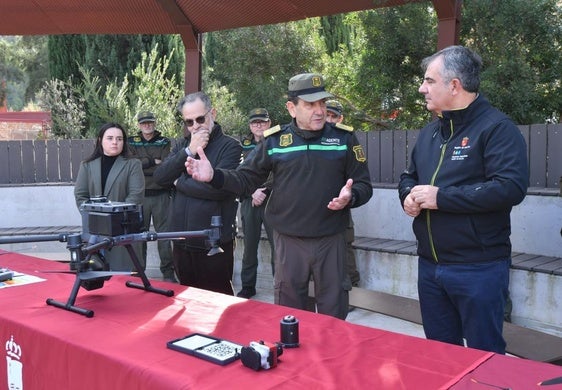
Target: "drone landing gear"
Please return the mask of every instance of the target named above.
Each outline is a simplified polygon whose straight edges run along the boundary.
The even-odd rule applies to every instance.
[[[74,305],[82,280],[78,272],[69,298],[66,304],[62,302],[49,298],[46,301],[47,304],[56,307],[70,311],[79,314],[83,315],[89,318],[93,317],[94,313],[92,310],[88,309],[81,308]]]
[[[46,304],[59,308],[83,315],[89,318],[94,317],[94,311],[89,309],[82,308],[75,305],[78,292],[84,281],[93,282],[99,281],[100,285],[98,288],[103,286],[103,281],[114,275],[130,275],[130,272],[106,271],[77,271],[75,281],[68,300],[66,303],[49,298],[46,300]],[[137,255],[131,245],[125,245],[127,250],[139,277],[141,278],[143,284],[128,281],[124,284],[128,287],[136,288],[170,297],[174,295],[174,291],[169,289],[164,289],[153,287],[138,259]]]
[[[128,287],[140,289],[147,291],[156,293],[170,297],[174,295],[174,291],[169,289],[162,289],[154,287],[151,284],[133,249],[131,245],[125,245],[126,248],[137,271],[139,276],[143,283],[141,284],[129,281],[126,282],[126,286]]]

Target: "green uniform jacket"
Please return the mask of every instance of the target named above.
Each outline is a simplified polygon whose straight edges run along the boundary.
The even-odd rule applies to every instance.
[[[327,122],[321,131],[308,131],[297,128],[294,119],[292,123],[268,130],[263,141],[259,143],[248,159],[235,170],[226,170],[216,166],[211,185],[239,194],[244,194],[249,189],[254,189],[268,178],[269,174],[273,174],[273,186],[265,211],[265,218],[272,228],[282,234],[299,237],[321,237],[343,232],[349,224],[350,208],[364,205],[372,197],[372,187],[365,154],[354,133]],[[351,206],[340,210],[331,210],[327,208],[328,203],[339,194],[341,189],[349,178],[353,179],[352,191],[353,195]]]
[[[166,190],[168,189],[157,184],[153,178],[153,173],[157,166],[154,159],[158,159],[162,161],[169,155],[171,147],[171,141],[166,137],[162,136],[160,132],[155,131],[154,137],[148,141],[142,136],[142,132],[138,132],[137,135],[129,137],[128,142],[130,151],[132,156],[140,160],[142,164],[142,168],[145,176],[145,190]]]

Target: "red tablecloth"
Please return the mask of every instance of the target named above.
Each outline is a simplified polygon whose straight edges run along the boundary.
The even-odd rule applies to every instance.
[[[39,283],[0,289],[0,341],[4,344],[11,340],[21,348],[20,360],[23,368],[23,383],[26,389],[200,389],[231,388],[354,389],[436,389],[452,387],[458,389],[472,389],[469,374],[488,381],[490,375],[511,375],[512,367],[531,367],[526,360],[498,356],[485,352],[426,340],[348,323],[331,317],[274,305],[156,281],[152,285],[174,289],[174,298],[125,287],[125,281],[135,277],[113,276],[102,289],[90,291],[81,289],[75,305],[94,310],[94,318],[89,318],[44,304],[47,297],[66,302],[75,278],[72,274],[40,272],[48,270],[69,270],[67,265],[12,253],[0,253],[0,266],[47,279]],[[221,366],[165,348],[166,342],[195,332],[208,334],[246,345],[251,341],[280,341],[280,320],[289,313],[298,317],[301,347],[285,350],[276,369],[257,372],[243,366],[240,361]],[[562,367],[538,363],[542,372],[531,380],[535,383],[550,376],[562,375]],[[0,363],[0,389],[6,384],[7,366]]]
[[[562,390],[562,384],[546,386],[539,386],[538,383],[552,378],[562,377],[562,368],[561,366],[501,355],[494,354],[491,358],[466,375],[451,388],[455,390],[499,389],[524,390],[540,389],[543,390]]]

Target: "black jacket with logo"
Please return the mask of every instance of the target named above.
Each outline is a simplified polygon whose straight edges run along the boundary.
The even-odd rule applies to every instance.
[[[271,227],[282,234],[301,237],[322,237],[344,231],[348,224],[349,208],[336,211],[328,209],[327,205],[333,198],[338,196],[341,189],[349,178],[353,179],[354,208],[368,202],[372,194],[372,186],[364,152],[355,135],[350,131],[344,130],[328,123],[319,131],[306,131],[298,128],[294,121],[275,130],[267,131],[265,139],[257,145],[251,157],[247,160],[235,171],[216,170],[213,182],[224,189],[240,193],[263,183],[271,172],[273,176],[272,190],[266,208],[266,218]]]
[[[511,256],[510,232],[510,213],[513,206],[518,204],[524,199],[528,185],[528,167],[525,140],[516,125],[504,114],[493,107],[482,95],[464,109],[443,112],[441,116],[422,129],[413,151],[409,167],[401,176],[399,194],[402,204],[413,186],[420,184],[429,184],[439,187],[437,198],[438,210],[424,210],[413,220],[413,227],[418,243],[418,254],[422,257],[443,263],[470,263],[505,259]]]

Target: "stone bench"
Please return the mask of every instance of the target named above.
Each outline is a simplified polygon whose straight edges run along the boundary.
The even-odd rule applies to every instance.
[[[555,257],[532,254],[512,252],[512,264],[511,268],[516,269],[550,274],[562,276],[562,257]],[[415,241],[409,241],[380,238],[360,237],[356,237],[353,243],[353,248],[368,251],[374,251],[417,256]]]

